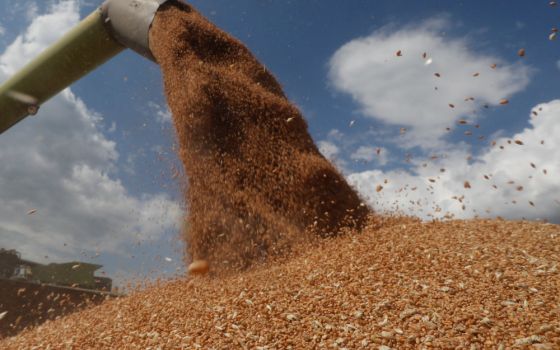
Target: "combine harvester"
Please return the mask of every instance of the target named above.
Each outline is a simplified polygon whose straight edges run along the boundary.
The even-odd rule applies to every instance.
[[[0,133],[4,132],[26,117],[37,113],[40,105],[127,48],[131,49],[143,56],[155,62],[149,47],[149,30],[154,17],[159,7],[168,0],[107,0],[97,9],[57,42],[47,49],[8,80],[0,86]]]

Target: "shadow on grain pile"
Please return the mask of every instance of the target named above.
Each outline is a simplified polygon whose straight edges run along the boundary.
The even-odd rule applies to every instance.
[[[342,230],[362,227],[370,212],[347,182],[319,152],[308,132],[306,123],[298,109],[288,101],[278,82],[242,43],[216,27],[188,5],[177,2],[170,2],[162,6],[155,19],[150,34],[151,48],[163,72],[165,91],[173,117],[179,145],[179,155],[188,178],[186,200],[188,208],[187,229],[184,233],[189,259],[206,259],[215,271],[240,270],[269,257],[287,254],[297,245],[308,239],[306,232],[325,237],[335,235]]]

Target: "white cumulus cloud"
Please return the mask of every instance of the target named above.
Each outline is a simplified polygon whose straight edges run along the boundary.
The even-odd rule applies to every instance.
[[[432,19],[417,25],[410,25],[397,30],[387,27],[376,31],[369,36],[355,39],[342,46],[331,58],[329,75],[333,86],[338,90],[351,95],[359,105],[364,115],[391,125],[400,125],[408,128],[407,140],[408,146],[435,147],[445,134],[445,128],[461,118],[476,119],[475,111],[485,104],[497,106],[502,98],[507,98],[520,91],[528,84],[531,72],[527,66],[519,63],[510,64],[499,58],[475,52],[466,38],[441,35],[451,23],[444,19]],[[494,64],[498,66],[494,69],[490,67]]]
[[[457,145],[450,151],[442,150],[440,158],[425,162],[416,162],[410,170],[394,170],[386,172],[375,170],[352,174],[348,178],[366,198],[373,207],[379,211],[399,211],[424,218],[452,216],[459,218],[466,218],[476,216],[490,217],[499,216],[511,219],[547,219],[560,223],[560,141],[560,99],[534,106],[529,121],[530,127],[508,137],[499,137],[495,144],[469,160],[469,151],[466,145]],[[376,186],[385,182],[383,192],[376,193]]]
[[[181,213],[180,205],[164,194],[131,194],[118,177],[118,154],[115,142],[106,137],[102,129],[101,116],[90,109],[69,88],[41,107],[39,114],[24,120],[0,136],[0,234],[0,246],[19,249],[27,259],[41,260],[44,255],[56,258],[76,257],[76,250],[98,248],[103,252],[117,255],[126,254],[134,239],[156,239],[177,226]],[[28,61],[79,21],[79,10],[78,1],[60,1],[52,5],[48,13],[35,18],[24,33],[17,37],[0,56],[0,81],[4,80],[24,63]]]
[[[13,43],[9,45],[0,59],[0,70],[7,74],[14,72],[32,58],[36,56],[50,44],[60,37],[64,33],[78,23],[79,19],[78,3],[76,1],[66,0],[53,4],[49,13],[35,17],[25,32],[16,38]]]

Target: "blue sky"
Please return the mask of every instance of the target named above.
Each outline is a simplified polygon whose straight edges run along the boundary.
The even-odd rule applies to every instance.
[[[560,7],[550,7],[547,1],[308,1],[207,0],[190,2],[219,26],[243,41],[281,82],[291,100],[300,107],[319,146],[377,211],[400,211],[425,218],[444,217],[502,216],[508,218],[545,218],[560,222],[560,147],[557,135],[560,131],[560,40],[549,40],[552,27],[559,26]],[[0,200],[4,213],[0,213],[0,246],[19,249],[27,258],[43,261],[78,259],[101,263],[121,282],[131,275],[156,276],[182,272],[180,252],[182,248],[176,237],[183,207],[179,183],[172,179],[175,164],[173,131],[162,90],[161,76],[157,65],[127,51],[83,79],[44,106],[38,116],[24,121],[0,137],[0,163],[18,164],[0,172]],[[98,5],[99,1],[0,1],[0,82]],[[516,55],[521,47],[527,52],[524,58]],[[15,147],[24,140],[32,140],[21,147]],[[21,163],[21,156],[35,155]],[[36,214],[26,215],[29,209],[37,209]],[[67,125],[62,131],[54,126]]]

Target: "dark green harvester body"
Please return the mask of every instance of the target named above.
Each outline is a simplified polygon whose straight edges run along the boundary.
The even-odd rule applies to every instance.
[[[31,261],[22,259],[20,255],[17,251],[0,248],[0,280],[15,280],[41,284],[46,284],[63,287],[68,287],[111,292],[112,286],[112,281],[110,278],[95,276],[95,271],[99,270],[102,266],[97,264],[93,264],[81,262],[51,263],[46,265]]]

